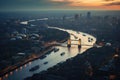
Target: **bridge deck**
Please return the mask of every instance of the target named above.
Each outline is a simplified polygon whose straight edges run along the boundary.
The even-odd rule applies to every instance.
[[[80,40],[75,40],[71,39],[71,41],[78,41]]]

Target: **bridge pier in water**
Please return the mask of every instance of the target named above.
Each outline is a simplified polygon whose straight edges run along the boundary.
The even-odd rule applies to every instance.
[[[70,48],[71,46],[71,41],[72,40],[68,39],[67,47]]]
[[[81,39],[79,39],[78,42],[78,47],[80,50],[81,46]]]

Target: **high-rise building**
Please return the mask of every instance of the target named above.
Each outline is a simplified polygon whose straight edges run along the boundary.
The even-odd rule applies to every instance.
[[[79,19],[79,15],[77,14],[75,14],[74,17],[75,20],[78,20]]]
[[[82,14],[80,12],[80,17],[82,17]]]
[[[91,12],[87,12],[87,18],[91,18]]]
[[[64,20],[66,20],[66,16],[64,14],[63,19]]]

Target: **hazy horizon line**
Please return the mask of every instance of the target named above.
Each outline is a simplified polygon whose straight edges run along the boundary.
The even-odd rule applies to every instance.
[[[27,9],[22,9],[20,10],[0,10],[0,12],[19,12],[26,11],[24,12],[29,11],[120,11],[120,10],[117,10],[115,9],[116,10],[112,9],[114,10],[108,9],[38,9],[40,10],[36,9],[31,9],[33,10],[29,9],[31,10]]]

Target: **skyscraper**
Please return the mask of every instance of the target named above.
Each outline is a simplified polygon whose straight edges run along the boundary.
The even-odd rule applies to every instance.
[[[87,12],[87,17],[88,19],[91,18],[91,12]]]
[[[66,20],[66,16],[64,14],[63,19],[64,20]]]
[[[77,14],[75,14],[74,17],[75,20],[78,20],[79,19],[79,15]]]

